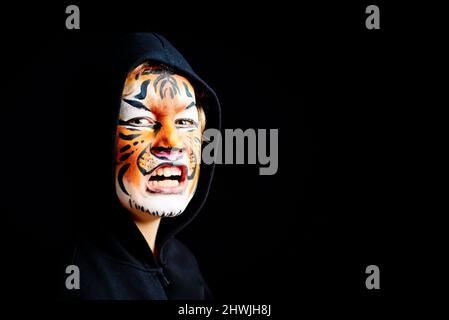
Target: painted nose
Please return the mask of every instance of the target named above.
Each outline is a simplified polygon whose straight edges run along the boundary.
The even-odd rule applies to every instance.
[[[163,160],[174,161],[175,161],[181,158],[183,153],[183,149],[178,148],[174,147],[151,147],[150,152],[156,157]]]
[[[171,148],[178,147],[180,143],[181,139],[179,136],[175,126],[171,117],[165,117],[160,119],[160,126],[156,132],[156,136],[152,146],[156,147],[160,147]]]

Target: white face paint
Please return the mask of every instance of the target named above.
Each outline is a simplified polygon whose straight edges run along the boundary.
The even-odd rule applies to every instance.
[[[194,194],[198,180],[201,155],[201,126],[193,88],[186,78],[173,74],[142,64],[129,74],[124,88],[117,129],[116,168],[116,192],[123,206],[135,214],[145,213],[165,217],[180,215],[184,211]]]

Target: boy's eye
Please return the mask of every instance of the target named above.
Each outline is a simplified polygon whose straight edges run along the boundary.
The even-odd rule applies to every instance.
[[[177,119],[176,121],[175,119],[175,124],[179,126],[180,127],[189,127],[196,126],[196,122],[190,119]]]
[[[153,126],[155,123],[155,121],[149,118],[145,117],[137,117],[139,118],[134,118],[129,120],[126,122],[128,125],[137,126],[143,126],[141,127],[148,126]]]

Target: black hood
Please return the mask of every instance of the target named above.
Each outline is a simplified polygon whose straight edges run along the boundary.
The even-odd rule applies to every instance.
[[[136,67],[146,61],[151,61],[161,63],[171,68],[174,72],[187,78],[193,85],[197,94],[196,99],[200,101],[204,109],[206,116],[207,128],[213,128],[220,129],[220,106],[219,101],[214,91],[210,88],[208,84],[196,74],[190,65],[177,49],[166,39],[162,36],[156,33],[135,33],[131,34],[121,34],[114,45],[116,47],[115,54],[117,54],[117,66],[121,74],[122,84],[124,84],[128,73]],[[208,165],[201,164],[200,176],[195,194],[186,209],[180,216],[171,218],[162,218],[160,227],[158,233],[157,242],[158,246],[162,246],[168,239],[172,237],[188,224],[199,212],[206,200],[212,180],[214,172],[214,164]],[[118,119],[118,114],[121,98],[121,96],[117,101],[116,119]]]
[[[107,229],[111,223],[117,226],[114,220],[119,218],[119,224],[123,225],[123,219],[130,219],[130,213],[120,204],[116,195],[114,183],[114,144],[123,87],[128,73],[143,62],[150,61],[162,63],[189,80],[193,86],[206,115],[206,128],[215,128],[220,130],[220,104],[215,93],[204,80],[199,77],[179,51],[162,36],[155,33],[132,33],[130,34],[95,34],[90,36],[88,41],[84,40],[81,53],[71,52],[71,56],[84,55],[83,61],[87,61],[79,72],[81,81],[76,88],[72,87],[69,91],[75,93],[65,98],[69,106],[66,116],[69,120],[80,116],[80,105],[87,109],[90,117],[95,119],[98,145],[91,145],[97,141],[88,135],[84,137],[90,143],[79,146],[78,149],[89,148],[85,153],[101,154],[100,165],[83,164],[77,153],[68,149],[66,153],[74,152],[73,156],[68,156],[73,162],[69,167],[78,168],[79,172],[73,174],[73,180],[82,180],[81,176],[87,177],[90,183],[82,183],[82,188],[87,190],[94,207],[90,204],[82,203],[84,196],[81,196],[78,211],[83,216],[81,224],[95,234],[99,225]],[[188,224],[199,212],[206,200],[214,172],[214,164],[208,165],[202,164],[196,191],[185,211],[180,216],[169,218],[162,218],[157,237],[157,247],[161,249],[164,243]],[[73,121],[72,126],[77,128],[65,134],[71,136],[74,144],[80,143],[78,122]],[[103,195],[97,190],[105,190],[105,180],[109,181],[109,195]],[[109,162],[109,167],[105,169],[104,162]],[[70,109],[75,111],[76,115],[70,115]],[[137,227],[131,226],[134,230],[130,232],[135,234]],[[112,206],[105,205],[108,201]]]

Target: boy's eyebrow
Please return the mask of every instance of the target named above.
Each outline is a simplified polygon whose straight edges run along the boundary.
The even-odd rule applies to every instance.
[[[140,102],[135,100],[125,99],[124,97],[123,101],[136,108],[151,111],[151,109]]]
[[[194,101],[192,102],[188,105],[184,108],[187,109],[188,109],[194,106],[196,106],[196,104]]]

